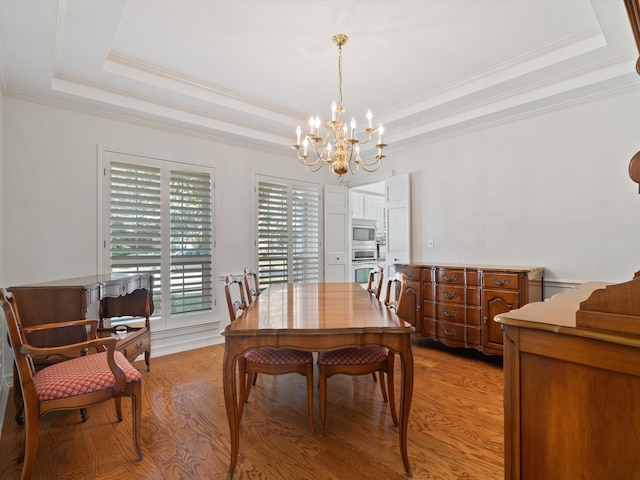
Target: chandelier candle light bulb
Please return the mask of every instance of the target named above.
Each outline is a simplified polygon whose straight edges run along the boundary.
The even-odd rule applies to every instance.
[[[377,130],[373,127],[373,115],[370,109],[366,113],[368,125],[363,131],[367,136],[366,140],[358,140],[356,129],[356,119],[352,117],[350,123],[350,129],[343,121],[342,114],[346,111],[343,105],[342,86],[342,46],[346,44],[348,37],[342,34],[337,34],[332,39],[333,43],[338,46],[338,70],[339,102],[333,101],[331,105],[331,121],[326,124],[330,129],[324,138],[320,136],[320,129],[321,121],[319,115],[309,117],[309,132],[301,142],[301,129],[299,125],[296,129],[296,144],[291,147],[296,150],[299,161],[310,171],[316,172],[326,163],[332,174],[338,175],[341,183],[344,174],[348,172],[355,174],[361,168],[367,172],[374,172],[379,168],[384,157],[381,150],[388,145],[383,143],[383,128],[381,123]],[[376,145],[377,153],[370,162],[364,162],[360,156],[360,146],[370,142],[372,133],[379,132],[378,141]],[[309,145],[315,152],[315,159],[309,159],[308,149]]]

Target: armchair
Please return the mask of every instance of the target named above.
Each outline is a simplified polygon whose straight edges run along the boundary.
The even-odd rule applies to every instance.
[[[14,296],[5,289],[0,289],[0,297],[8,330],[9,340],[14,353],[17,376],[14,380],[14,388],[19,385],[24,399],[25,436],[22,451],[18,461],[23,461],[22,480],[31,478],[38,448],[40,417],[52,411],[80,409],[114,398],[118,422],[122,420],[121,396],[132,397],[132,408],[134,443],[137,459],[142,459],[139,442],[141,410],[141,375],[116,348],[117,338],[97,338],[98,320],[92,319],[46,324],[29,327],[22,325]],[[27,334],[53,329],[79,327],[87,330],[87,340],[69,345],[50,347],[34,347],[28,343]],[[32,357],[47,356],[73,357],[46,367],[36,372]]]

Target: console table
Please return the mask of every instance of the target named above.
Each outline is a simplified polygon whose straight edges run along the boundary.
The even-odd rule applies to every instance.
[[[132,363],[139,355],[144,354],[147,371],[149,370],[151,349],[150,334],[150,317],[154,311],[153,298],[153,274],[104,274],[14,287],[8,289],[14,295],[22,323],[27,326],[89,318],[99,318],[98,336],[115,336],[118,340],[116,347]],[[29,342],[35,346],[48,347],[81,342],[87,339],[85,328],[72,327],[60,332],[34,332],[29,335]],[[14,382],[14,400],[16,407],[16,422],[22,424],[23,401],[19,383]],[[34,367],[40,368],[60,360],[60,358],[34,358]],[[113,317],[132,317],[114,326],[110,325]],[[143,324],[134,326],[130,323],[138,323],[143,320]],[[14,378],[17,378],[17,372],[14,364]],[[83,411],[83,419],[87,418]]]

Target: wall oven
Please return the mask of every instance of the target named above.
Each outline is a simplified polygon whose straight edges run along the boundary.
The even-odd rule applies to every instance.
[[[372,269],[377,267],[377,261],[365,260],[360,261],[352,261],[352,280],[359,284],[365,285],[368,283],[368,279],[369,273]]]
[[[373,244],[360,248],[353,248],[352,253],[352,281],[361,284],[368,284],[368,276],[371,269],[377,267],[377,250],[375,246],[375,241]]]

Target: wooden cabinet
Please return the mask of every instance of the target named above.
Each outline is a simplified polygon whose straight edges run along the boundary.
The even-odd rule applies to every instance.
[[[407,288],[403,310],[401,317],[416,326],[416,335],[433,339],[453,347],[474,348],[488,354],[502,354],[502,330],[492,319],[497,315],[522,306],[526,303],[543,300],[543,281],[544,269],[540,267],[524,267],[434,264],[396,264],[395,269],[407,275]],[[417,278],[421,278],[421,285],[418,289]]]
[[[553,297],[546,302],[531,304],[498,316],[495,320],[504,327],[505,479],[512,480],[563,479],[629,479],[640,477],[640,468],[638,399],[640,391],[640,277],[630,282],[609,286],[592,282]]]
[[[118,339],[117,348],[132,362],[143,353],[148,370],[151,348],[149,319],[153,311],[153,274],[107,274],[48,282],[37,284],[10,287],[9,289],[15,296],[22,322],[27,326],[87,318],[98,318],[100,322],[98,334],[102,336],[114,336]],[[52,337],[50,332],[39,332],[40,336],[30,335],[30,342],[38,346],[55,346],[84,340],[85,332],[79,329],[74,331],[67,330],[62,337]],[[133,325],[119,317],[129,317],[131,321],[142,320],[142,325]],[[111,318],[119,318],[118,324],[111,325]]]

